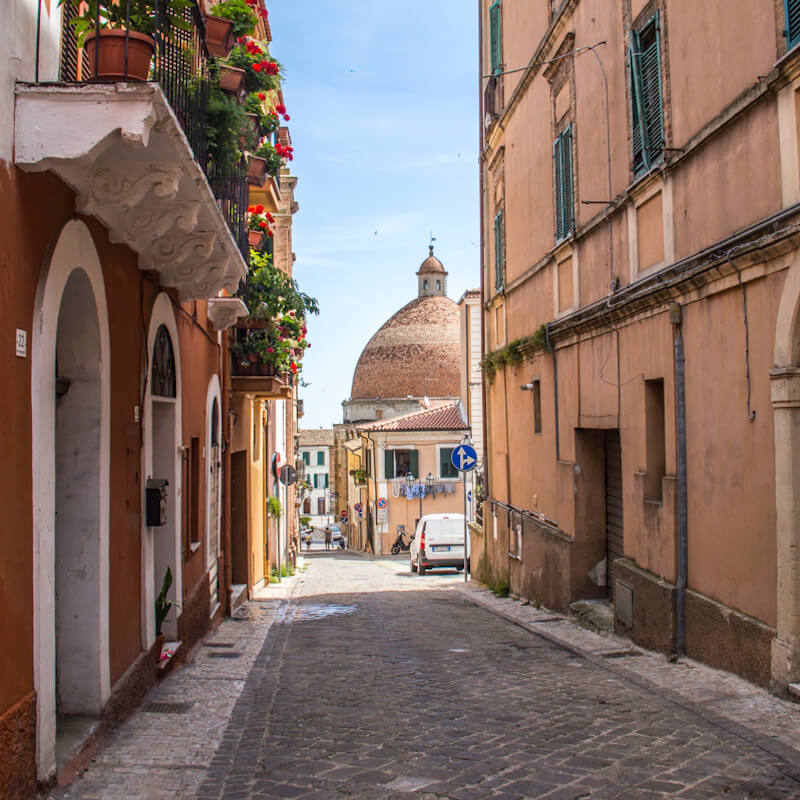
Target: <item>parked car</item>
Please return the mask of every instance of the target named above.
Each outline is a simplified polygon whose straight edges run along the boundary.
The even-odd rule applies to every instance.
[[[464,568],[464,515],[455,513],[449,514],[438,513],[423,516],[419,522],[409,551],[411,571],[423,575],[430,569],[453,567],[460,571]],[[470,556],[468,538],[467,543],[467,563]]]

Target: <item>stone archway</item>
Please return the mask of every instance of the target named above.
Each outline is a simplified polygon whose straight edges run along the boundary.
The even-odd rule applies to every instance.
[[[37,769],[40,780],[50,777],[56,767],[56,732],[68,715],[98,716],[110,694],[109,623],[110,336],[102,269],[90,232],[83,223],[74,219],[64,226],[42,274],[37,292],[32,341],[32,402],[34,566],[34,670],[37,699]]]
[[[774,352],[774,367],[770,372],[775,444],[776,538],[777,562],[777,612],[776,637],[773,642],[771,672],[773,684],[781,688],[800,679],[800,253],[796,253],[787,273],[778,311]]]

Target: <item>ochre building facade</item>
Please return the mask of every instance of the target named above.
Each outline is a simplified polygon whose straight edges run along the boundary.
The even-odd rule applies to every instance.
[[[794,554],[800,537],[796,434],[800,409],[800,352],[797,319],[800,300],[800,171],[797,112],[800,83],[800,31],[793,29],[800,5],[792,0],[715,0],[698,4],[681,0],[570,0],[532,4],[518,0],[483,0],[481,7],[482,168],[482,282],[487,501],[472,543],[474,570],[487,581],[509,580],[512,592],[564,612],[576,599],[607,598],[614,604],[615,628],[649,647],[680,652],[778,689],[800,678],[800,574]]]

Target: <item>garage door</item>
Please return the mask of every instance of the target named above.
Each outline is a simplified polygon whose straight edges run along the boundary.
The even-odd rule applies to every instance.
[[[609,597],[613,599],[614,583],[614,560],[624,556],[623,531],[622,478],[621,451],[619,429],[605,431],[605,492],[607,555],[607,584]]]

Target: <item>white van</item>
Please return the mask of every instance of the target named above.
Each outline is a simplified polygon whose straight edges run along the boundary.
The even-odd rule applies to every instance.
[[[427,570],[442,567],[454,567],[459,571],[464,568],[464,515],[455,513],[437,513],[423,516],[420,520],[410,546],[410,570],[423,576]],[[468,537],[467,544],[467,560],[470,555]]]

